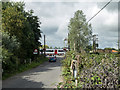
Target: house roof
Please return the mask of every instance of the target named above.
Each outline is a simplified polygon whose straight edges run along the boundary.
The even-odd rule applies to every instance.
[[[113,50],[111,51],[113,52],[117,52],[119,51]]]

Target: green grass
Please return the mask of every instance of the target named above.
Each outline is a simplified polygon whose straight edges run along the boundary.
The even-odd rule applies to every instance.
[[[12,73],[4,73],[4,75],[2,75],[2,80],[4,80],[19,73],[26,71],[30,69],[35,68],[41,64],[48,60],[48,58],[41,58],[43,59],[39,60],[39,62],[34,62],[36,61],[31,62],[31,64],[27,63],[29,64],[20,65],[17,71],[15,71]]]

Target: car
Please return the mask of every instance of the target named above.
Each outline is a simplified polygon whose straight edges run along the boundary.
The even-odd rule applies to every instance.
[[[49,57],[49,62],[56,62],[57,58],[56,60],[56,56],[52,55],[53,56]]]

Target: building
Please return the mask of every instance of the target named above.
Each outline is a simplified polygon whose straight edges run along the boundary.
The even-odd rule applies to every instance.
[[[100,53],[118,53],[118,51],[110,49],[97,49],[97,52]]]

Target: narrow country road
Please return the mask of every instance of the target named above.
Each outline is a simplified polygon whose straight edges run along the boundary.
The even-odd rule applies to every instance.
[[[18,74],[17,75],[7,79],[8,80],[4,80],[2,83],[2,88],[56,88],[56,85],[59,84],[57,83],[61,81],[60,74],[61,76],[61,65],[60,61],[64,58],[62,57],[57,57],[57,61],[55,62],[46,62],[39,66],[30,70],[26,71],[22,73]]]

